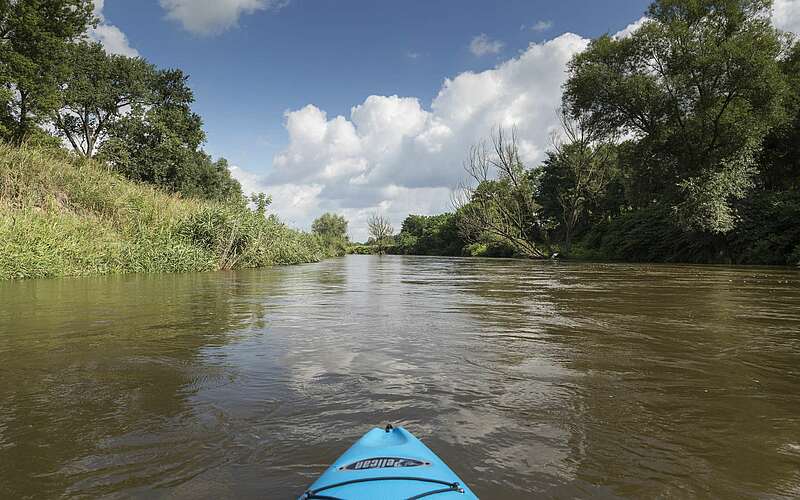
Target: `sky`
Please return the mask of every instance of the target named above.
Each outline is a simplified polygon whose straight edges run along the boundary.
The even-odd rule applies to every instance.
[[[196,98],[194,110],[202,116],[208,137],[205,149],[215,157],[224,156],[246,192],[265,192],[273,197],[272,211],[293,227],[308,230],[314,218],[329,211],[344,215],[350,221],[349,234],[354,241],[367,240],[366,219],[375,212],[388,217],[398,231],[406,214],[434,214],[452,210],[452,193],[465,178],[462,164],[470,146],[487,138],[496,127],[516,127],[523,161],[532,166],[541,160],[549,144],[568,61],[594,38],[605,33],[623,36],[641,21],[649,0],[496,0],[412,0],[401,2],[362,0],[95,0],[95,12],[101,23],[89,33],[111,52],[143,57],[160,67],[179,67],[187,73]],[[775,0],[773,23],[783,29],[800,33],[800,0]]]

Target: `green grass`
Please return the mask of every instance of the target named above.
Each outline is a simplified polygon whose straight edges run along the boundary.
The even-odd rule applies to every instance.
[[[249,210],[243,202],[219,203],[171,195],[150,186],[134,183],[94,162],[76,158],[63,151],[28,147],[17,148],[0,143],[0,279],[16,279],[135,272],[184,272],[257,267],[317,261],[341,251],[317,237],[291,229],[272,216],[266,217]]]

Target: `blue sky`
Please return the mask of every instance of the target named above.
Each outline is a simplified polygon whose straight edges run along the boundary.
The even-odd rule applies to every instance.
[[[588,37],[619,30],[642,15],[649,2],[641,0],[586,1],[418,1],[414,2],[293,0],[280,9],[259,11],[239,17],[238,25],[218,35],[196,34],[183,29],[179,22],[168,20],[158,1],[105,0],[104,16],[126,34],[131,45],[144,57],[160,66],[178,66],[188,73],[197,98],[196,109],[203,117],[209,137],[208,151],[255,170],[267,169],[271,158],[287,140],[282,113],[311,103],[333,114],[344,114],[370,94],[416,96],[428,105],[445,78],[466,70],[484,70],[524,49],[532,41],[539,41],[568,30]],[[476,58],[469,50],[470,39],[482,33],[505,44],[501,53]],[[540,21],[553,23],[550,29],[539,31],[528,29]]]
[[[196,96],[195,110],[203,117],[208,136],[207,151],[228,158],[245,188],[274,194],[274,209],[291,224],[306,229],[314,217],[327,210],[343,213],[351,219],[351,235],[364,240],[363,220],[372,212],[385,212],[398,226],[407,212],[432,213],[448,209],[449,195],[461,175],[460,162],[469,144],[486,136],[494,125],[517,126],[525,135],[524,153],[531,163],[541,158],[554,117],[566,62],[592,38],[607,32],[614,34],[641,18],[649,2],[641,0],[483,1],[430,0],[409,2],[329,0],[142,0],[95,0],[103,22],[96,35],[112,51],[142,55],[160,67],[179,67],[187,73]]]

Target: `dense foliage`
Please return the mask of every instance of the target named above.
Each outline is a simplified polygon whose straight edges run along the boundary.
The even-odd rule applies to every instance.
[[[135,105],[129,113],[115,122],[109,129],[109,137],[100,148],[98,157],[130,179],[157,185],[169,191],[192,197],[220,200],[238,197],[242,191],[237,181],[231,177],[225,158],[214,161],[200,148],[205,139],[201,118],[190,107],[194,99],[193,94],[187,83],[187,76],[180,70],[157,71],[149,79],[149,101],[144,105]]]
[[[785,82],[778,59],[783,48],[781,35],[771,25],[766,10],[770,3],[763,0],[661,1],[653,3],[648,12],[650,19],[629,37],[617,39],[605,35],[593,41],[587,50],[577,55],[570,64],[570,77],[565,87],[564,101],[573,114],[605,127],[634,137],[625,167],[636,193],[628,199],[637,208],[644,208],[654,202],[670,207],[683,228],[724,233],[733,229],[736,221],[731,202],[746,195],[757,173],[756,156],[765,135],[781,119]]]
[[[437,255],[460,256],[464,253],[467,242],[461,237],[458,222],[458,214],[446,213],[432,216],[410,215],[403,221],[400,233],[396,236],[396,249],[398,253],[422,255]]]
[[[571,61],[564,91],[560,130],[541,166],[522,166],[514,135],[495,133],[490,148],[480,145],[471,151],[466,168],[472,182],[461,193],[458,237],[467,239],[472,249],[499,243],[516,255],[537,257],[557,254],[583,258],[628,260],[789,264],[800,263],[800,230],[797,193],[800,186],[800,45],[770,25],[769,0],[658,0],[648,9],[648,20],[628,37],[601,36]],[[428,253],[409,244],[415,253]]]
[[[58,88],[69,71],[69,48],[71,43],[83,35],[89,25],[95,22],[92,15],[93,3],[89,0],[0,0],[0,113],[0,137],[15,144],[19,144],[43,134],[40,126],[50,121],[53,111],[58,107]]]
[[[318,235],[326,237],[346,239],[348,222],[343,216],[331,213],[325,213],[313,221],[312,226],[312,232]]]
[[[225,159],[213,160],[201,147],[205,139],[200,117],[191,110],[194,97],[187,83],[188,77],[178,69],[161,70],[142,59],[106,53],[101,44],[86,40],[86,29],[98,21],[92,16],[93,4],[92,0],[20,0],[0,2],[0,102],[0,138],[17,145],[24,143],[56,145],[62,137],[78,155],[89,157],[97,157],[130,179],[155,185],[183,196],[218,200],[239,199],[241,187],[230,175]],[[45,130],[52,130],[57,137],[53,137]]]
[[[348,221],[341,215],[330,213],[325,213],[313,221],[312,226],[312,233],[316,235],[331,249],[331,253],[339,255],[346,253],[348,247],[349,239],[347,233]]]
[[[193,271],[242,268],[313,261],[344,253],[344,243],[333,244],[327,236],[307,234],[288,228],[265,210],[272,199],[259,192],[246,200],[224,157],[214,160],[201,148],[206,138],[201,119],[192,109],[194,98],[187,76],[180,69],[160,69],[140,58],[108,54],[101,44],[88,40],[87,29],[95,24],[93,0],[0,0],[0,241],[0,279],[149,271]]]
[[[130,107],[139,107],[150,103],[152,88],[151,79],[156,69],[142,59],[107,54],[101,44],[83,40],[68,46],[66,70],[58,92],[58,106],[54,111],[54,125],[58,134],[68,140],[74,151],[83,156],[91,157],[110,131]]]

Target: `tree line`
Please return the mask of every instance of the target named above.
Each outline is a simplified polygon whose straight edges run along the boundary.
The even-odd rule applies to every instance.
[[[571,60],[558,117],[560,126],[541,165],[526,165],[520,155],[515,131],[500,128],[468,152],[465,164],[467,179],[455,198],[454,212],[435,216],[408,216],[397,236],[386,219],[376,214],[370,221],[371,242],[378,252],[543,257],[559,255],[605,259],[786,264],[800,261],[800,68],[800,43],[770,24],[771,0],[657,0],[647,9],[647,21],[627,37],[600,36]],[[201,117],[192,110],[194,95],[181,69],[157,67],[142,58],[110,54],[85,34],[96,23],[91,0],[0,0],[0,139],[12,145],[69,146],[79,156],[95,159],[130,179],[189,197],[242,201],[242,192],[223,158],[214,159],[202,149],[206,138]],[[346,221],[331,213],[313,230],[338,248],[347,247]],[[250,203],[265,207],[270,201],[257,195]]]
[[[453,213],[436,216],[408,216],[396,238],[398,253],[482,255],[515,255],[541,258],[557,254],[577,257],[626,260],[795,264],[800,260],[800,42],[770,24],[771,0],[657,0],[647,9],[647,21],[628,37],[600,36],[570,61],[561,106],[556,112],[561,124],[541,165],[525,165],[519,154],[515,130],[497,129],[489,140],[471,148],[464,166],[469,178],[459,190]]]
[[[792,36],[771,25],[771,0],[656,0],[647,10],[647,21],[627,37],[601,36],[570,61],[560,107],[554,111],[559,125],[541,164],[527,166],[520,155],[516,130],[497,128],[488,139],[470,148],[464,163],[466,180],[454,196],[454,212],[430,216],[408,215],[397,235],[385,217],[373,213],[368,224],[370,237],[365,245],[349,246],[352,252],[545,258],[555,256],[610,260],[800,264],[800,55],[800,44]]]
[[[29,144],[60,147],[64,141],[80,156],[97,159],[131,180],[149,183],[183,196],[219,200],[242,198],[239,183],[231,177],[225,158],[214,159],[201,148],[206,139],[201,117],[191,110],[195,97],[188,83],[188,76],[179,69],[160,69],[140,57],[108,54],[100,43],[90,40],[86,34],[88,29],[97,24],[91,0],[0,0],[0,139],[15,145]]]

